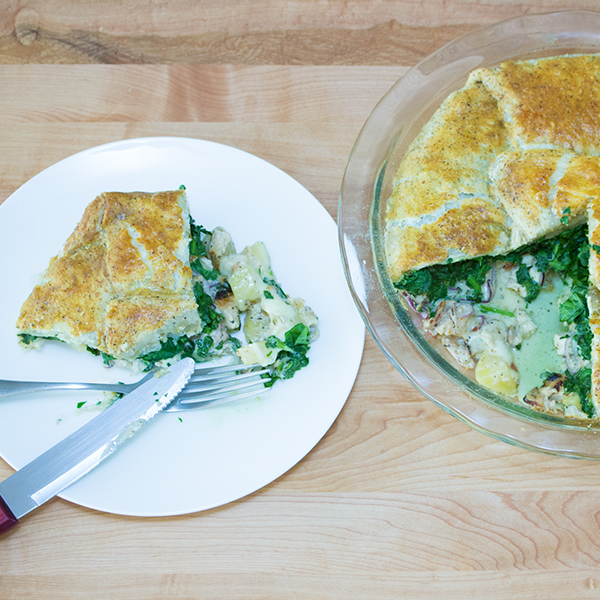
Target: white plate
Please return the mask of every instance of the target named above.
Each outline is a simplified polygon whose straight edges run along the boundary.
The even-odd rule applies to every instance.
[[[264,241],[271,255],[274,273],[289,296],[302,296],[319,316],[321,335],[309,351],[310,365],[288,381],[277,383],[268,395],[206,410],[160,414],[100,466],[60,495],[66,500],[101,511],[138,516],[161,516],[190,513],[222,505],[256,491],[289,470],[315,446],[338,416],[353,385],[363,353],[364,327],[352,300],[343,275],[335,222],[319,202],[301,185],[276,167],[254,156],[231,147],[200,140],[167,137],[129,140],[92,148],[61,161],[28,181],[0,206],[0,284],[2,291],[0,318],[0,379],[129,381],[133,379],[122,370],[104,368],[96,357],[59,344],[47,343],[41,351],[20,349],[13,327],[22,304],[51,257],[57,254],[83,214],[84,207],[103,191],[158,191],[186,186],[191,212],[196,222],[209,229],[221,225],[231,233],[238,249],[257,241]],[[16,470],[95,416],[98,412],[77,409],[77,403],[85,400],[92,407],[103,393],[54,392],[0,400],[0,456]]]

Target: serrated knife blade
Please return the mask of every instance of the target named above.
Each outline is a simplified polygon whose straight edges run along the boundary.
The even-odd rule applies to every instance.
[[[165,408],[179,393],[187,383],[196,366],[193,359],[185,358],[171,367],[164,376],[152,379],[118,400],[96,417],[0,483],[0,533],[7,531],[17,524],[19,519],[57,494],[82,477],[115,451],[123,442],[131,437],[149,420]]]

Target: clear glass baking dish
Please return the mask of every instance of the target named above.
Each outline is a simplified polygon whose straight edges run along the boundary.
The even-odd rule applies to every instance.
[[[408,146],[448,94],[464,85],[469,73],[476,68],[495,65],[508,60],[577,53],[600,53],[600,12],[567,10],[553,13],[521,16],[473,31],[451,42],[423,60],[404,75],[377,104],[360,132],[348,160],[341,187],[338,211],[338,221],[341,251],[349,287],[366,326],[388,359],[423,395],[455,417],[481,432],[508,443],[527,449],[574,458],[600,459],[600,422],[560,418],[544,414],[483,388],[436,350],[421,334],[419,328],[401,303],[386,270],[383,249],[383,218],[386,201],[391,192],[393,177]]]

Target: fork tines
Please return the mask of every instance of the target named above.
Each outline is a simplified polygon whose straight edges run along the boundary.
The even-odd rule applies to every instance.
[[[270,388],[265,387],[265,380],[263,376],[270,370],[259,365],[251,365],[238,364],[219,367],[201,365],[197,367],[188,384],[173,403],[165,410],[174,411],[198,408],[204,408],[248,398],[270,390]]]

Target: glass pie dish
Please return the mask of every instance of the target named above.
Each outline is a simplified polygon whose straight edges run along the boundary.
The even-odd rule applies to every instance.
[[[387,92],[374,109],[361,130],[348,160],[341,187],[338,214],[340,245],[348,283],[357,306],[368,329],[387,358],[423,395],[450,414],[481,432],[519,447],[551,454],[575,458],[600,459],[600,421],[558,417],[536,411],[524,404],[484,388],[423,336],[418,322],[402,304],[388,274],[383,249],[384,215],[396,170],[409,145],[446,97],[464,85],[470,72],[476,68],[494,66],[505,61],[578,53],[600,53],[600,12],[570,11],[521,16],[473,31],[451,42],[413,67]]]

